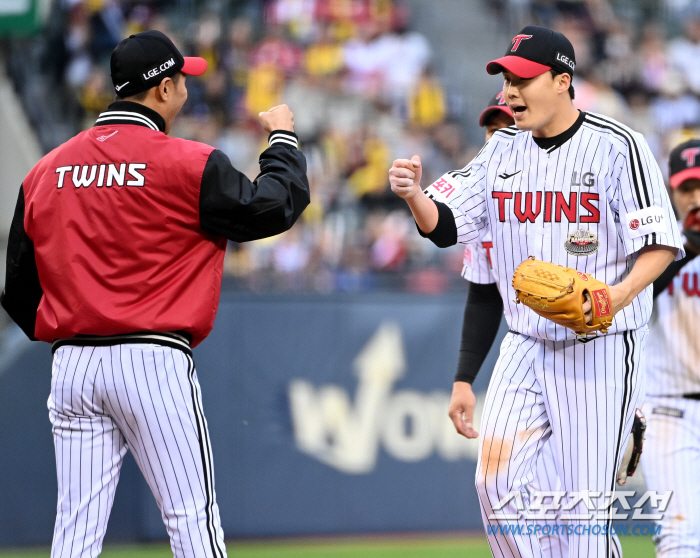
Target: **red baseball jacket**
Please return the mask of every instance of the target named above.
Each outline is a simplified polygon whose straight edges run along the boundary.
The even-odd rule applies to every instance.
[[[290,228],[310,201],[305,159],[298,148],[295,134],[279,130],[270,134],[270,147],[260,155],[261,173],[253,183],[232,167],[226,155],[209,146],[164,135],[165,123],[158,113],[136,102],[114,102],[98,119],[95,126],[50,152],[32,169],[22,184],[9,238],[7,276],[1,303],[30,338],[46,341],[82,336],[114,336],[137,332],[180,332],[189,337],[194,347],[211,332],[218,304],[227,238],[240,242],[276,235]]]

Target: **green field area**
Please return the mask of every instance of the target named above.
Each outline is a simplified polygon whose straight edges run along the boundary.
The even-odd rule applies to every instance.
[[[420,538],[322,539],[309,541],[241,542],[227,541],[227,549],[229,558],[442,558],[490,558],[491,554],[485,539],[477,536],[458,538]],[[168,558],[173,556],[168,545],[158,545],[126,546],[106,546],[101,556],[105,558]],[[621,537],[624,554],[629,558],[654,558],[654,548],[650,537],[628,537]],[[46,558],[50,551],[46,549],[8,550],[0,551],[0,558]]]

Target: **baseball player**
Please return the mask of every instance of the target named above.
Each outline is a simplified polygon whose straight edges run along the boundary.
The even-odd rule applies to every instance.
[[[503,303],[492,272],[492,262],[490,258],[490,250],[493,244],[488,228],[483,230],[479,243],[465,245],[462,275],[469,285],[469,294],[464,316],[457,374],[454,381],[463,381],[471,385],[476,377],[497,335],[503,313]],[[544,444],[536,466],[534,480],[529,486],[530,492],[545,491],[561,491],[554,458],[555,450],[551,439]],[[485,140],[488,142],[496,130],[509,127],[514,125],[513,116],[503,96],[503,92],[499,91],[491,100],[480,116],[479,125],[485,129]],[[543,556],[555,558],[568,555],[568,537],[563,533],[552,534],[550,530],[545,533],[539,530],[539,540]],[[542,527],[547,523],[539,522]],[[473,327],[479,322],[479,328]],[[457,432],[462,434],[458,427]]]
[[[700,140],[693,139],[677,146],[670,155],[670,184],[677,215],[684,229],[686,257],[673,263],[654,283],[655,304],[649,325],[650,333],[648,345],[646,396],[644,406],[647,423],[645,450],[642,461],[648,489],[663,493],[671,489],[673,494],[661,521],[661,531],[656,540],[658,557],[669,558],[697,557],[700,553],[700,441],[696,426],[700,421],[700,347],[697,334],[697,325],[700,318],[700,291],[698,283],[700,272],[700,235],[696,212],[700,206]]]
[[[560,33],[530,25],[513,38],[505,55],[486,66],[490,74],[504,73],[504,97],[515,118],[516,128],[499,129],[467,168],[444,175],[422,192],[420,157],[396,160],[389,173],[392,190],[407,201],[421,233],[440,246],[477,243],[484,229],[490,231],[492,271],[502,298],[510,331],[504,339],[484,404],[476,483],[489,543],[495,556],[542,556],[535,533],[506,528],[505,521],[492,519],[495,505],[532,482],[538,457],[549,438],[554,443],[557,471],[569,510],[569,547],[569,556],[612,556],[618,553],[611,536],[611,518],[597,518],[580,495],[586,491],[614,492],[616,475],[642,391],[641,364],[651,306],[651,284],[682,249],[678,229],[668,226],[673,214],[661,175],[643,137],[609,118],[575,110],[571,82],[575,67],[575,54],[570,42]],[[516,267],[529,256],[576,269],[582,282],[590,275],[609,285],[609,300],[584,303],[588,321],[604,312],[614,318],[606,335],[582,338],[572,331],[516,303],[511,281]],[[467,380],[454,383],[451,413],[457,428],[468,438],[478,437],[472,423],[474,396]],[[517,500],[510,499],[498,513],[518,516]]]
[[[184,58],[169,38],[157,31],[145,31],[123,40],[111,54],[111,75],[118,99],[99,115],[95,125],[46,155],[29,173],[21,186],[9,239],[3,307],[30,338],[52,343],[54,357],[48,406],[55,446],[58,483],[58,507],[51,554],[53,558],[99,556],[124,455],[130,449],[156,499],[176,557],[226,557],[216,497],[212,454],[192,350],[210,333],[216,313],[227,239],[243,242],[278,234],[290,228],[310,201],[305,159],[297,147],[292,114],[284,104],[259,115],[271,146],[260,155],[261,172],[253,183],[234,168],[223,153],[205,144],[168,137],[174,120],[187,98],[186,75],[200,75],[207,69],[204,58]]]

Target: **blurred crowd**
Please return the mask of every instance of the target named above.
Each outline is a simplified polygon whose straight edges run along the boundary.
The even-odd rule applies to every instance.
[[[257,173],[257,156],[267,141],[257,122],[257,113],[284,102],[294,110],[297,132],[308,161],[313,202],[298,225],[284,235],[258,242],[230,245],[226,263],[227,281],[252,290],[351,291],[390,288],[431,294],[464,287],[458,277],[462,262],[462,249],[439,250],[419,237],[404,203],[390,192],[387,172],[394,158],[420,153],[424,162],[425,185],[447,170],[464,166],[481,146],[465,144],[463,124],[451,101],[459,92],[447,93],[436,74],[430,40],[412,29],[409,9],[397,0],[258,0],[231,2],[221,11],[200,10],[197,16],[182,22],[180,2],[171,1],[63,0],[65,63],[63,77],[82,107],[84,128],[89,126],[114,97],[108,70],[109,54],[123,36],[153,27],[171,36],[185,54],[205,57],[210,67],[202,78],[188,78],[189,99],[173,134],[211,144],[226,153],[234,165],[253,179]],[[515,32],[525,24],[538,23],[564,32],[576,50],[575,103],[579,109],[610,115],[645,135],[664,172],[669,149],[700,124],[700,2],[693,0],[497,0],[483,5]]]

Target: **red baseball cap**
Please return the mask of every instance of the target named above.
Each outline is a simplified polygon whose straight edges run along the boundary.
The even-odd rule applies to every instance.
[[[575,55],[573,47],[569,40],[562,34],[543,27],[535,26],[526,26],[512,40],[504,56],[488,63],[487,72],[492,75],[500,73],[505,70],[525,79],[536,77],[552,69],[573,76],[575,65]]]
[[[513,118],[512,112],[505,102],[502,91],[499,91],[489,102],[488,106],[481,114],[479,120],[479,126],[483,127],[487,125],[488,119],[495,113],[500,111],[506,114],[510,117]]]

